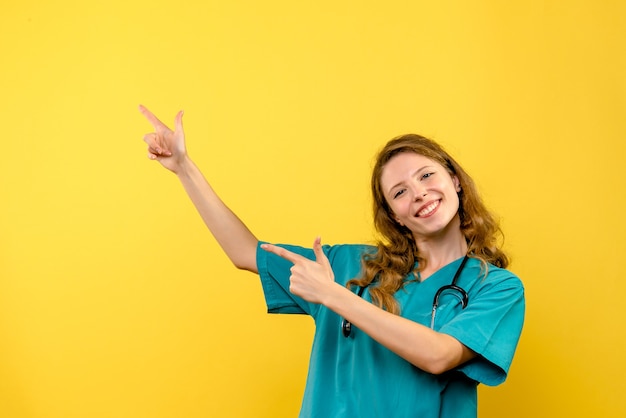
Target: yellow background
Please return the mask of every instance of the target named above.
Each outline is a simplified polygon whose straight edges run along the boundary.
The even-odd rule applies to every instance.
[[[170,124],[177,110],[183,109],[190,153],[226,201],[261,239],[309,245],[318,233],[326,243],[369,242],[372,236],[368,183],[373,155],[388,138],[410,131],[428,135],[442,142],[475,178],[489,206],[501,217],[513,269],[526,284],[528,312],[524,331],[508,382],[497,388],[480,387],[480,417],[625,417],[623,386],[625,372],[624,165],[626,129],[626,5],[620,1],[330,1],[119,1],[24,1],[3,3],[0,15],[0,121],[0,416],[8,418],[193,417],[292,417],[297,414],[304,384],[313,325],[308,317],[266,315],[260,287],[254,275],[234,269],[207,232],[174,176],[147,159],[142,135],[152,129],[136,109],[141,102]]]

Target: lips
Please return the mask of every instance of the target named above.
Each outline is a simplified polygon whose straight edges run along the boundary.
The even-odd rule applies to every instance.
[[[416,216],[421,217],[426,217],[434,213],[440,204],[440,200],[436,200],[429,203],[421,207],[416,214]]]

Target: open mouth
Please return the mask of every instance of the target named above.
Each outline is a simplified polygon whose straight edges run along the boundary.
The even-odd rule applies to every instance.
[[[430,215],[434,212],[436,211],[436,210],[440,204],[440,200],[436,200],[424,206],[417,212],[416,216],[421,217],[426,217]]]

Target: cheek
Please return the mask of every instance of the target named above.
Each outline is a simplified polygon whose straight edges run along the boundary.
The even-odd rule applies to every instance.
[[[395,202],[395,204],[391,206],[390,206],[393,212],[396,219],[399,217],[405,216],[408,214],[410,205],[405,204],[402,202]]]
[[[459,197],[456,193],[451,196],[451,200],[452,204],[455,209],[455,212],[459,212],[461,202]]]

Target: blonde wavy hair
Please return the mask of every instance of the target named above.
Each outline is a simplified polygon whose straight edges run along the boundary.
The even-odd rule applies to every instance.
[[[407,134],[393,139],[386,144],[377,156],[371,179],[371,187],[373,198],[374,224],[382,239],[378,239],[376,251],[363,257],[363,276],[348,281],[347,286],[368,286],[376,282],[369,290],[374,304],[394,314],[399,314],[399,306],[393,295],[404,285],[406,276],[413,274],[417,277],[417,273],[424,269],[426,261],[420,255],[412,232],[397,222],[384,196],[381,184],[382,171],[388,162],[396,155],[409,152],[424,156],[442,165],[452,176],[456,176],[460,182],[459,205],[460,228],[467,242],[469,255],[480,260],[486,272],[487,262],[506,269],[510,261],[500,247],[503,234],[496,219],[485,206],[478,193],[475,183],[460,165],[436,142],[417,134]]]

